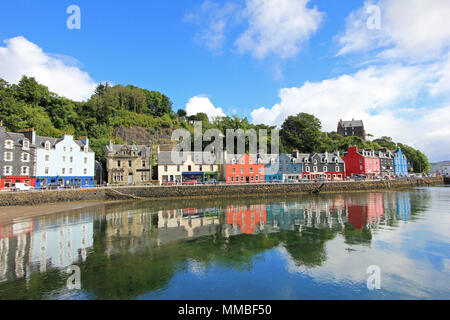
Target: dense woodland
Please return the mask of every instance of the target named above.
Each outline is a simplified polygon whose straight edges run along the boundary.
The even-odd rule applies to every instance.
[[[104,147],[111,140],[117,143],[124,143],[120,137],[113,138],[114,127],[144,127],[152,134],[164,129],[176,129],[183,128],[193,132],[193,127],[189,121],[202,121],[204,131],[215,127],[225,134],[226,129],[267,129],[270,143],[270,131],[276,128],[262,124],[253,125],[246,118],[232,117],[222,117],[211,120],[203,113],[188,117],[182,108],[175,113],[170,98],[159,92],[147,90],[130,85],[125,86],[119,85],[111,86],[107,83],[98,85],[94,94],[86,102],[77,102],[60,96],[49,91],[47,87],[38,83],[34,78],[23,76],[18,84],[10,84],[0,78],[0,118],[9,131],[16,131],[27,128],[34,127],[38,135],[53,137],[61,137],[63,133],[69,133],[75,136],[89,136],[91,148],[95,151],[97,160],[104,162]],[[323,132],[320,120],[309,114],[301,113],[295,116],[287,117],[280,130],[281,144],[281,152],[290,152],[295,149],[301,152],[332,152],[338,150],[342,153],[351,145],[356,145],[360,148],[369,148],[374,149],[385,148],[393,150],[400,146],[416,172],[426,172],[431,168],[427,158],[422,152],[409,146],[392,141],[390,137],[382,137],[368,142],[356,137],[343,137],[334,132]]]

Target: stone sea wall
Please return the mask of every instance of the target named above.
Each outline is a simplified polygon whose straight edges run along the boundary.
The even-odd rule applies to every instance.
[[[437,178],[415,179],[388,181],[361,181],[318,183],[276,184],[199,185],[195,186],[164,186],[130,187],[118,187],[49,191],[21,192],[0,192],[0,206],[33,205],[74,201],[97,200],[130,200],[153,199],[187,198],[196,197],[246,197],[256,195],[277,195],[309,193],[326,193],[360,191],[379,190],[385,190],[442,184],[444,179],[438,176]]]

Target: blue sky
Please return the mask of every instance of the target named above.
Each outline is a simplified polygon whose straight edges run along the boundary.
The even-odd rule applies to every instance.
[[[450,12],[450,4],[444,0],[435,0],[433,7],[424,5],[425,0],[412,0],[407,7],[399,7],[398,1],[264,0],[228,1],[204,0],[176,1],[89,1],[85,0],[57,1],[14,0],[0,3],[0,77],[15,83],[22,72],[32,75],[59,94],[78,99],[89,96],[94,82],[109,81],[115,84],[129,84],[166,93],[174,103],[174,110],[187,107],[189,111],[204,111],[212,116],[220,114],[246,116],[252,121],[280,125],[286,116],[303,112],[312,113],[321,118],[325,130],[334,130],[338,119],[354,117],[365,121],[367,131],[377,136],[386,135],[423,149],[432,160],[450,160],[450,151],[442,151],[441,144],[450,142],[449,114],[450,110],[449,88],[446,80],[450,78],[450,61],[448,54],[450,35],[446,13]],[[77,4],[81,10],[81,30],[70,30],[66,27],[67,7]],[[375,4],[381,11],[381,29],[370,30],[365,22],[372,16],[366,9]],[[417,129],[418,125],[428,128],[443,126],[444,130],[429,133],[427,137],[419,136],[416,130],[404,130],[405,126]],[[431,22],[421,17],[433,17]]]

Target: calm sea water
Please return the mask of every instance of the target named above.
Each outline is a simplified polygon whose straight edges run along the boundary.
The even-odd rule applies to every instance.
[[[106,205],[17,221],[0,226],[0,299],[450,299],[450,187],[433,187],[400,192],[355,193],[328,195],[263,198],[122,203]],[[69,290],[66,285],[69,275],[66,268],[74,265],[79,267],[81,279],[81,290]],[[380,289],[369,290],[366,281],[372,275],[366,272],[369,266],[378,266],[380,271]]]

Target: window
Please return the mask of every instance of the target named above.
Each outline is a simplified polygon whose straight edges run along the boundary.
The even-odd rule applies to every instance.
[[[66,171],[65,168],[62,168],[62,174],[65,174]]]
[[[212,165],[210,165],[210,171],[214,171],[214,166]]]
[[[70,148],[70,152],[73,152],[73,148],[71,146]]]
[[[297,167],[294,167],[293,170],[294,173],[298,172],[297,171]]]
[[[192,167],[190,164],[188,167],[188,171],[191,172],[192,171]]]
[[[241,182],[244,182],[244,176],[241,176]]]
[[[306,166],[306,172],[310,172],[310,167],[308,166]]]
[[[241,174],[244,174],[244,168],[241,168]]]
[[[66,162],[66,157],[64,155],[62,158],[62,162]]]
[[[49,168],[47,167],[46,166],[44,172],[45,170],[45,174],[49,174]]]
[[[253,182],[254,181],[254,177],[252,175],[251,177],[251,181]]]
[[[73,163],[73,157],[71,155],[70,159],[70,163]]]
[[[314,172],[318,172],[318,170],[317,166],[314,166],[313,168]]]
[[[130,159],[128,162],[128,166],[131,167],[132,167],[132,162]]]
[[[23,144],[23,150],[29,150],[29,141],[28,139],[24,139]]]
[[[328,171],[328,167],[326,165],[325,167],[324,165],[323,172],[327,172]]]
[[[181,168],[179,164],[177,167],[177,172],[180,172]]]
[[[45,161],[47,161],[48,163],[49,159],[49,155],[45,155]]]
[[[119,161],[121,160],[117,161],[117,166],[120,167],[121,167],[121,161]]]
[[[234,177],[231,177],[231,182],[234,182]]]
[[[71,167],[69,170],[69,174],[72,174],[73,170]]]
[[[65,153],[66,151],[66,147],[64,145],[63,150]]]
[[[146,166],[146,162],[144,159],[142,162],[142,167],[145,168]]]
[[[336,166],[335,169],[336,172],[340,171],[339,170],[339,166]]]
[[[22,152],[22,162],[29,162],[30,158],[30,155],[28,153],[24,152],[23,154]]]
[[[4,160],[7,161],[13,161],[13,153],[11,152],[5,152],[4,156]]]
[[[11,140],[6,140],[5,143],[5,148],[8,149],[13,149],[13,141]]]
[[[87,160],[88,160],[85,156],[84,160],[84,164],[87,164]]]
[[[83,146],[85,147],[83,148],[85,153],[89,152],[88,151],[88,147],[87,146]]]
[[[12,175],[12,166],[5,166],[3,171],[6,176]]]
[[[262,174],[260,173],[262,173],[262,168],[258,168],[258,173]]]
[[[28,175],[29,173],[29,168],[28,166],[24,166],[22,167],[21,168],[21,175]]]
[[[166,164],[164,167],[164,171],[167,172],[168,171],[168,167]]]
[[[46,141],[45,144],[45,150],[50,150],[50,142]]]
[[[202,172],[203,170],[203,168],[201,164],[199,167],[199,171]]]
[[[256,181],[259,181],[259,176],[256,176]]]
[[[235,174],[236,172],[236,168],[232,168],[232,173]]]
[[[250,173],[253,174],[253,168],[250,168]]]

